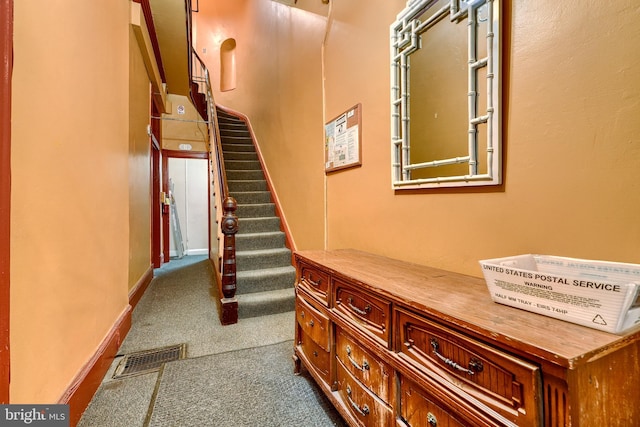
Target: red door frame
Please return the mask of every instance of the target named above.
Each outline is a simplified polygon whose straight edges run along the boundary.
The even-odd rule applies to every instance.
[[[166,241],[168,236],[162,232],[163,206],[163,200],[161,200],[161,149],[160,145],[161,137],[161,124],[159,119],[153,117],[160,117],[160,111],[153,97],[152,96],[151,109],[151,196],[152,205],[151,214],[152,215],[151,224],[152,264],[154,268],[159,268],[169,257],[165,258],[162,248],[162,235]]]
[[[164,205],[162,212],[162,236],[163,234],[162,251],[163,257],[166,263],[170,261],[170,239],[169,235],[170,231],[170,213],[168,205]],[[164,150],[162,150],[161,161],[162,173],[161,171],[162,179],[162,186],[164,194],[169,195],[170,188],[169,188],[168,165],[168,158],[164,154]]]
[[[0,79],[0,404],[9,404],[10,363],[9,338],[10,328],[10,234],[11,168],[11,93],[13,62],[13,0],[0,0],[0,41],[3,59],[2,71]]]

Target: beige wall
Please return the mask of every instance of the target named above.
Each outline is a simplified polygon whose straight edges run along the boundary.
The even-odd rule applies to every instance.
[[[191,151],[198,152],[207,152],[208,130],[207,126],[202,123],[202,118],[188,97],[181,95],[169,94],[167,97],[167,113],[163,114],[162,129],[162,148],[170,150],[180,150],[180,145],[185,144],[191,145]],[[183,113],[177,113],[180,106]]]
[[[638,11],[626,0],[607,3],[545,0],[533,6],[526,2],[504,2],[504,101],[505,186],[498,191],[432,191],[415,194],[394,193],[390,188],[389,165],[388,26],[403,5],[403,1],[385,2],[374,9],[365,7],[366,1],[335,2],[335,23],[327,51],[327,115],[335,114],[357,101],[363,103],[363,168],[331,176],[328,181],[329,247],[353,247],[479,276],[478,259],[524,253],[539,253],[640,263],[640,223],[637,219],[640,208],[640,120],[640,33],[633,17]],[[348,52],[341,47],[351,45]]]
[[[332,1],[331,29],[327,41],[324,64],[319,63],[324,18],[284,7],[276,2],[216,2],[217,24],[205,30],[200,24],[199,51],[207,46],[206,63],[216,71],[216,43],[228,37],[236,37],[238,58],[238,90],[216,95],[219,102],[250,115],[299,248],[322,247],[322,214],[326,210],[328,248],[351,247],[479,276],[478,259],[529,252],[640,263],[640,118],[640,31],[634,20],[637,10],[629,1],[617,0],[609,3],[543,0],[534,4],[504,1],[504,87],[503,91],[505,172],[503,187],[467,190],[435,190],[411,193],[395,192],[390,187],[389,26],[406,3],[401,0],[377,2],[374,8],[368,0]],[[322,123],[358,103],[362,103],[362,167],[328,175],[326,182],[327,200],[323,206]],[[324,112],[318,111],[323,101],[320,95],[323,64],[326,89]],[[244,20],[240,23],[230,19],[232,12]],[[317,2],[297,2],[302,7]]]
[[[147,132],[147,127],[150,123],[151,89],[150,81],[140,48],[132,28],[129,32],[129,188],[129,270],[128,287],[130,292],[151,266],[151,243],[150,239],[151,219],[151,167],[150,138]]]
[[[317,0],[298,0],[298,8],[291,8],[278,2],[259,0],[222,0],[214,2],[200,2],[200,12],[194,15],[198,22],[197,50],[212,74],[216,102],[247,115],[258,139],[259,147],[267,165],[268,172],[274,183],[276,194],[283,207],[285,218],[293,233],[297,248],[323,247],[323,169],[322,68],[320,52],[328,7]],[[236,89],[228,92],[220,92],[220,46],[228,37],[236,40]]]
[[[108,0],[43,2],[39,0],[15,1],[15,62],[13,78],[12,129],[11,272],[11,403],[55,403],[89,359],[128,305],[127,282],[129,243],[129,25],[129,2]]]

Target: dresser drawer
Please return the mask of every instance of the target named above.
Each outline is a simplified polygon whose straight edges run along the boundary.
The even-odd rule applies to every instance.
[[[354,323],[354,327],[368,333],[386,347],[389,347],[390,321],[390,302],[349,285],[338,280],[334,280],[333,284],[335,291],[335,310],[349,321]]]
[[[396,347],[401,357],[427,375],[435,374],[471,397],[487,405],[507,419],[519,425],[535,426],[540,425],[541,379],[539,367],[454,331],[447,329],[436,323],[401,309],[397,309],[397,338]]]
[[[297,350],[306,362],[308,369],[314,371],[328,386],[330,383],[330,353],[326,351],[310,338],[310,337],[302,331],[298,335]]]
[[[501,426],[503,425],[484,418],[483,415],[464,405],[456,405],[454,402],[450,407],[435,396],[442,396],[446,398],[447,395],[436,388],[428,391],[403,377],[400,378],[400,416],[407,426],[412,427],[435,427],[439,426],[454,427],[465,427],[472,426],[477,427],[492,426]]]
[[[365,386],[385,402],[389,402],[390,384],[392,376],[389,366],[363,348],[350,336],[338,328],[336,328],[336,356],[348,371]]]
[[[305,298],[301,292],[298,291],[296,301],[296,319],[303,332],[322,348],[326,351],[330,351],[329,319],[327,314],[321,308],[311,301],[310,297]]]
[[[391,409],[383,402],[370,392],[357,380],[347,371],[339,360],[336,364],[337,370],[337,379],[338,387],[337,391],[344,405],[359,425],[367,427],[387,427],[391,425],[392,415]]]
[[[312,295],[327,306],[329,305],[329,298],[330,292],[329,283],[329,276],[326,272],[299,261],[298,269],[299,273],[299,286],[303,288]]]

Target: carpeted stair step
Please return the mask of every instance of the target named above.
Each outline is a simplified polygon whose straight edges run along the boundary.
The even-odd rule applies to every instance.
[[[229,134],[234,131],[247,131],[246,127],[243,122],[225,121],[219,121],[219,129],[221,135],[225,134]]]
[[[295,292],[293,286],[289,288],[271,291],[237,295],[238,303],[238,318],[248,318],[268,315],[295,310]]]
[[[219,129],[221,135],[232,135],[239,132],[248,137],[250,137],[250,133],[246,127],[243,122],[235,122],[231,121],[221,122],[219,120]]]
[[[221,134],[221,142],[224,144],[233,144],[231,145],[240,144],[253,144],[251,137],[245,134],[241,134],[230,132],[229,133]]]
[[[236,129],[249,130],[244,122],[237,118],[222,117],[218,116],[218,123],[220,128],[225,130],[230,129]]]
[[[268,191],[242,192],[229,191],[229,194],[236,199],[237,203],[240,204],[268,203],[271,203],[271,193]]]
[[[217,111],[218,119],[237,121],[244,123],[244,121],[236,116],[218,108],[215,110]]]
[[[225,137],[221,139],[221,143],[223,147],[223,152],[234,151],[251,151],[256,152],[255,147],[248,148],[247,145],[252,144],[252,140],[249,138],[239,138]]]
[[[236,136],[238,131],[245,137],[250,139],[250,135],[247,135],[248,132],[245,126],[241,123],[219,123],[219,127],[220,135],[223,137]]]
[[[244,161],[259,161],[258,157],[256,152],[240,151],[223,151],[225,163],[229,161],[237,161],[235,160]]]
[[[227,180],[260,180],[265,179],[264,172],[261,170],[226,170]]]
[[[261,163],[257,160],[225,160],[224,162],[226,171],[227,170],[262,170]]]
[[[240,233],[236,235],[236,251],[242,251],[281,248],[285,246],[285,236],[284,232],[278,231],[272,231],[274,232],[252,233]]]
[[[236,213],[238,217],[247,218],[268,217],[272,217],[276,216],[275,211],[275,203],[261,203],[259,204],[238,204]]]
[[[221,128],[220,130],[221,142],[226,143],[224,142],[234,143],[241,142],[245,144],[253,144],[252,138],[250,133],[245,128],[238,126],[229,126],[226,128]]]
[[[233,144],[238,143],[249,144],[253,144],[252,140],[251,135],[244,131],[239,128],[229,127],[229,129],[220,129],[221,143],[229,143]]]
[[[276,231],[280,231],[280,217],[254,218],[244,218],[240,217],[238,221],[239,223],[239,230],[236,236],[242,234],[248,233],[271,232]]]
[[[291,265],[291,252],[288,248],[284,247],[282,248],[262,249],[256,250],[240,251],[236,250],[236,271],[260,270],[264,269]]]
[[[230,192],[255,192],[268,191],[267,183],[266,180],[228,180],[228,187]]]
[[[243,121],[236,117],[228,116],[220,116],[219,114],[218,119],[218,126],[221,127],[228,128],[241,127],[246,130],[247,126]]]
[[[289,266],[269,268],[267,269],[243,271],[237,272],[237,295],[264,292],[282,289],[287,289],[294,286],[295,278],[295,269],[290,264]]]
[[[255,147],[251,144],[244,143],[243,141],[234,141],[226,143],[222,142],[222,147],[224,155],[229,152],[255,152]]]
[[[238,117],[229,113],[226,112],[219,109],[216,109],[218,118],[218,120],[223,120],[239,122],[244,123],[244,121]]]

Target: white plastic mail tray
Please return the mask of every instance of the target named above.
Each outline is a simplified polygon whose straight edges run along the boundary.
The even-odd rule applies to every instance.
[[[612,333],[620,334],[640,324],[640,265],[633,264],[579,259],[542,255],[528,254],[480,261],[485,279],[492,298],[495,302]]]

